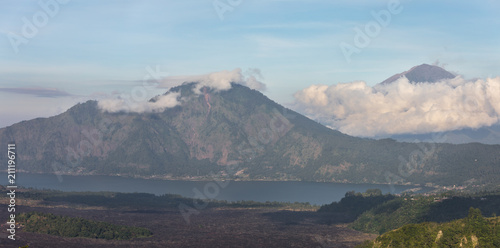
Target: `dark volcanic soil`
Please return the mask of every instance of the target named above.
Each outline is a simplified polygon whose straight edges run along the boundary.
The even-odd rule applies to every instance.
[[[154,233],[153,237],[128,241],[102,240],[83,238],[66,238],[44,234],[30,233],[19,230],[16,234],[16,241],[7,240],[7,230],[1,230],[0,247],[21,247],[27,245],[31,247],[162,247],[305,247],[321,248],[332,247],[353,247],[364,240],[373,239],[376,235],[365,234],[349,229],[340,223],[345,221],[343,216],[324,215],[313,212],[302,212],[280,211],[272,209],[233,209],[203,210],[197,215],[192,215],[189,224],[185,221],[179,211],[147,211],[77,210],[70,208],[46,208],[18,206],[16,213],[36,211],[109,222],[117,224],[144,227],[149,228]],[[2,219],[6,219],[8,214],[6,205],[0,205],[0,215]]]

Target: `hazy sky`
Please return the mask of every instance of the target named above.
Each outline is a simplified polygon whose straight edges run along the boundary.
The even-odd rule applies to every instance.
[[[36,117],[45,117],[61,113],[77,102],[131,93],[132,88],[142,85],[144,78],[171,76],[202,75],[224,70],[232,71],[240,67],[243,73],[257,74],[266,87],[264,94],[281,104],[291,104],[294,100],[293,94],[314,85],[331,85],[361,80],[371,87],[392,75],[423,63],[433,64],[437,61],[449,71],[463,75],[467,79],[499,76],[500,60],[500,2],[495,0],[475,1],[399,1],[369,1],[341,0],[229,0],[139,1],[45,0],[35,1],[3,0],[0,15],[0,127]],[[147,93],[152,96],[166,90],[149,87]],[[341,47],[350,48],[350,57],[343,53]]]

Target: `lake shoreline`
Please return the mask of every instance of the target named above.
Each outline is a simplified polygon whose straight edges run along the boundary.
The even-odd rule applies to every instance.
[[[18,187],[66,191],[80,191],[97,192],[102,191],[128,193],[148,193],[157,195],[168,194],[175,194],[190,198],[209,199],[232,201],[251,201],[264,202],[268,201],[287,202],[307,202],[317,205],[328,204],[335,201],[339,201],[348,191],[364,192],[368,189],[380,189],[383,193],[398,194],[409,191],[415,191],[425,193],[435,190],[432,188],[407,185],[389,185],[364,183],[358,184],[330,182],[282,181],[242,181],[230,180],[224,181],[202,180],[182,180],[150,179],[116,176],[94,175],[63,175],[35,173],[27,173],[18,171],[17,182]],[[0,173],[0,175],[6,177],[7,173]],[[7,183],[6,179],[3,184]]]
[[[417,188],[420,187],[439,189],[446,186],[440,185],[426,186],[418,184],[404,183],[406,184],[396,183],[386,183],[364,182],[334,181],[336,180],[330,181],[323,180],[319,181],[315,181],[287,179],[283,180],[266,178],[268,179],[252,179],[223,177],[219,178],[209,177],[210,176],[202,177],[203,176],[197,177],[190,176],[182,177],[176,177],[154,176],[143,176],[135,175],[135,176],[119,174],[106,174],[84,173],[53,173],[31,172],[21,170],[17,170],[18,173],[32,174],[43,175],[66,176],[105,176],[132,179],[158,180],[165,181],[181,181],[204,182],[224,181],[243,182],[300,182],[323,183],[350,184],[355,184],[364,185],[368,184],[372,185],[389,186],[391,185],[396,186],[405,186]],[[8,170],[2,170],[1,173],[6,173]],[[216,180],[221,179],[223,180]]]

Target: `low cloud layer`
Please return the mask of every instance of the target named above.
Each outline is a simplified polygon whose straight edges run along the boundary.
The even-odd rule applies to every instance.
[[[120,98],[121,99],[108,99],[100,100],[98,103],[99,108],[104,111],[112,113],[119,112],[132,112],[136,113],[153,112],[163,112],[165,109],[174,107],[180,104],[179,97],[180,99],[180,93],[176,92],[170,92],[165,95],[158,96],[154,102],[148,102],[150,101],[142,102],[136,102]]]
[[[207,87],[211,88],[212,90],[219,91],[229,90],[231,87],[231,83],[236,83],[247,86],[252,89],[261,90],[265,90],[265,85],[260,81],[263,77],[258,69],[250,69],[243,73],[241,69],[238,68],[231,71],[226,70],[203,75],[187,76],[174,76],[163,78],[157,88],[167,89],[181,84],[187,82],[197,82],[196,86],[193,89],[195,93],[200,94],[202,93],[202,88]],[[181,104],[180,93],[170,92],[165,95],[157,97],[155,102],[141,101],[135,101],[128,97],[100,100],[98,105],[101,110],[112,113],[119,112],[133,112],[137,113],[152,112],[161,112],[168,108],[171,108]]]
[[[58,88],[43,88],[39,87],[29,88],[17,87],[19,88],[0,88],[0,91],[10,93],[20,94],[31,95],[39,97],[51,97],[49,98],[64,97],[71,96],[73,95],[65,91],[57,89]]]
[[[359,81],[328,86],[324,85],[312,85],[294,94],[296,101],[296,109],[332,128],[351,135],[370,137],[407,133],[417,134],[421,133],[440,132],[468,128],[478,128],[499,123],[500,117],[500,77],[469,81],[456,76],[456,78],[434,83],[427,83],[411,84],[406,78],[402,78],[393,83],[384,85],[368,86],[365,82]]]

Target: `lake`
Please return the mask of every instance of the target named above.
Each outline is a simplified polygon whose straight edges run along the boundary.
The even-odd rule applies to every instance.
[[[41,189],[51,189],[65,191],[108,191],[128,193],[138,192],[158,195],[165,194],[178,194],[186,197],[197,198],[211,198],[230,201],[249,200],[263,202],[270,201],[293,202],[307,202],[320,205],[338,201],[349,191],[364,192],[368,189],[379,188],[384,194],[391,191],[390,185],[360,184],[351,184],[333,183],[288,181],[284,182],[252,181],[226,181],[222,182],[165,180],[130,178],[111,176],[58,176],[50,174],[32,174],[17,172],[16,185]],[[394,185],[394,194],[414,187],[408,186]],[[0,179],[0,185],[7,185],[7,173],[2,171]]]

